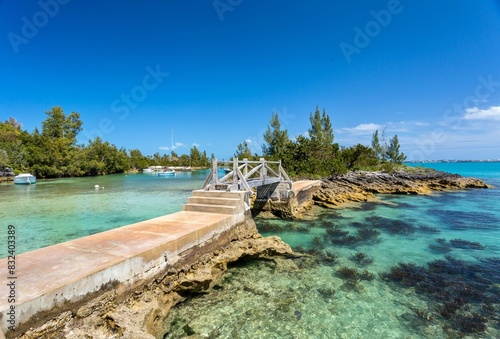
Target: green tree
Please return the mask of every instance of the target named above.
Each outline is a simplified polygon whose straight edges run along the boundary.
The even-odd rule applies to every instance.
[[[42,177],[59,177],[80,175],[84,172],[81,168],[81,148],[75,146],[77,135],[81,130],[82,122],[79,114],[74,112],[67,116],[64,113],[61,107],[53,107],[50,111],[46,111],[47,117],[42,123],[42,130],[40,134],[37,128],[28,140],[29,150],[28,165],[38,175]]]
[[[9,164],[9,160],[7,152],[3,149],[0,149],[0,169],[4,169],[3,168],[8,166]]]
[[[191,158],[187,155],[186,154],[182,154],[179,158],[179,166],[190,166],[191,162]]]
[[[360,144],[351,147],[343,148],[341,152],[340,156],[344,165],[347,170],[374,170],[379,163],[379,160],[373,149],[367,146]]]
[[[371,147],[375,153],[375,154],[379,159],[383,159],[384,154],[383,153],[384,150],[382,145],[380,144],[379,135],[378,136],[379,131],[377,130],[373,133],[371,143]]]
[[[263,151],[264,155],[273,159],[280,159],[284,156],[287,145],[290,141],[287,130],[282,130],[279,118],[279,112],[273,113],[267,129],[264,135],[264,140],[266,144],[263,145]]]
[[[58,106],[59,107],[54,107],[49,111],[44,112],[49,116],[42,123],[42,136],[52,139],[66,139],[70,145],[74,145],[78,134],[82,129],[82,123],[79,113],[73,112],[67,116],[64,113],[62,108]]]
[[[152,161],[154,165],[160,165],[161,161],[161,157],[159,153],[160,152],[155,152],[152,157]]]
[[[245,140],[244,142],[237,145],[237,149],[235,155],[234,153],[234,157],[239,159],[240,160],[247,159],[251,160],[252,158],[252,154],[247,141]]]
[[[11,117],[10,119],[5,121],[6,122],[0,122],[0,143],[14,142],[19,139],[20,136],[22,131],[21,130],[21,124]]]
[[[332,128],[330,118],[327,114],[324,108],[322,115],[317,105],[315,111],[316,112],[310,114],[311,127],[308,131],[311,140],[317,142],[322,145],[329,145],[333,143],[334,139],[333,129]]]
[[[2,149],[6,152],[7,158],[6,162],[8,166],[18,170],[23,170],[27,165],[27,153],[25,140],[27,136],[27,133],[21,130],[22,125],[12,117],[10,119],[0,123],[0,149]]]
[[[201,157],[201,166],[205,167],[210,166],[210,160],[208,159],[206,151],[204,150]]]
[[[397,135],[394,135],[394,137],[390,139],[390,141],[386,151],[386,157],[392,162],[397,164],[401,164],[402,162],[406,160],[406,155],[405,157],[404,153],[400,153],[400,146],[399,142],[398,137]]]
[[[325,108],[321,114],[319,108],[320,107],[316,106],[315,112],[310,114],[310,119],[311,127],[308,131],[310,143],[303,139],[298,139],[299,143],[304,144],[299,146],[299,150],[303,148],[307,149],[307,167],[301,171],[304,171],[313,174],[316,176],[328,176],[339,169],[340,161],[336,159],[339,147],[338,145],[333,143],[334,137],[333,130],[331,124],[330,118],[327,114]]]
[[[129,169],[128,157],[125,149],[118,149],[115,145],[111,144],[107,141],[104,141],[99,137],[94,138],[85,149],[85,165],[84,170],[86,175],[95,175],[117,173],[122,172]]]
[[[382,131],[380,141],[381,141],[382,153],[381,159],[382,161],[386,161],[387,160],[386,157],[388,145],[387,144],[386,130],[385,127]]]
[[[201,164],[201,155],[196,145],[193,145],[193,146],[190,151],[190,165],[193,166],[200,166]]]
[[[133,168],[138,169],[143,169],[149,167],[149,163],[148,158],[143,155],[140,150],[136,149],[134,149],[129,151],[130,162],[130,166]]]

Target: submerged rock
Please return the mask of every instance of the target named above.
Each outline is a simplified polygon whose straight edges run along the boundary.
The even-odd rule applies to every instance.
[[[295,311],[294,313],[298,321],[299,320],[300,320],[302,316],[302,312],[299,310],[295,310]]]

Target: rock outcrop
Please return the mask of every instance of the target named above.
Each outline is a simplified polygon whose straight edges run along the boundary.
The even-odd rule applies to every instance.
[[[375,194],[429,194],[434,191],[444,191],[460,189],[477,188],[489,188],[491,186],[478,179],[463,177],[457,174],[453,174],[437,171],[425,171],[405,172],[401,171],[393,173],[356,171],[343,175],[334,176],[328,179],[324,179],[321,188],[315,192],[312,198],[317,205],[328,207],[335,207],[348,202],[359,202],[368,201],[375,198]]]
[[[319,181],[309,180],[294,182],[292,190],[279,190],[259,198],[258,194],[252,205],[252,213],[256,216],[267,218],[302,219],[304,212],[316,205],[329,208],[335,208],[347,203],[369,201],[377,198],[374,194],[429,194],[435,191],[442,191],[475,188],[487,188],[491,186],[478,179],[463,177],[459,175],[427,169],[410,169],[406,171],[398,171],[393,173],[358,171],[336,176]]]
[[[184,261],[182,265],[177,265],[167,268],[166,272],[139,290],[130,291],[125,299],[120,299],[115,291],[111,291],[104,294],[84,305],[74,313],[67,312],[39,327],[28,331],[20,338],[158,338],[164,335],[164,320],[167,316],[171,308],[191,295],[198,293],[203,293],[210,289],[227,269],[229,264],[239,260],[256,259],[262,259],[273,260],[278,257],[288,256],[292,257],[296,256],[290,247],[278,237],[274,236],[264,238],[258,232],[252,219],[248,218],[245,222],[237,226],[231,233],[231,240],[228,245],[197,257],[188,253],[188,257],[197,259]]]

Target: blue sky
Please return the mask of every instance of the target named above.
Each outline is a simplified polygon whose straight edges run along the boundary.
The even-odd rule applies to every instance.
[[[0,121],[14,116],[30,132],[47,117],[44,112],[54,106],[62,106],[66,113],[79,112],[84,123],[79,139],[82,143],[98,135],[117,146],[140,150],[145,154],[170,152],[172,129],[176,153],[188,153],[193,144],[220,158],[228,158],[234,154],[237,145],[247,139],[254,153],[260,153],[263,135],[272,113],[278,110],[284,126],[293,138],[308,131],[310,113],[318,106],[330,115],[336,140],[342,145],[369,144],[374,129],[385,130],[388,137],[397,134],[408,159],[475,159],[500,158],[500,2],[496,0],[429,1],[425,0],[356,1],[160,0],[143,1],[47,0],[34,1],[0,0]]]

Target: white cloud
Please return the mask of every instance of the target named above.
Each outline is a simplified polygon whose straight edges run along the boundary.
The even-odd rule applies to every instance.
[[[245,142],[249,144],[253,143],[252,142],[252,140],[250,139],[245,139]]]
[[[426,122],[415,122],[414,125],[417,126],[426,127],[424,126],[429,126],[430,124]]]
[[[351,128],[342,128],[342,130],[355,134],[370,134],[378,130],[383,128],[383,126],[381,125],[376,124],[372,123],[369,123],[365,124],[361,124],[355,127]]]
[[[165,151],[172,150],[172,151],[178,148],[185,147],[185,144],[184,144],[180,142],[176,142],[172,147],[164,146],[160,146],[159,149]],[[197,147],[200,145],[194,144],[192,145],[197,145]]]
[[[500,120],[500,106],[492,106],[492,107],[482,110],[476,107],[467,109],[465,114],[463,117],[464,120]]]
[[[198,148],[200,147],[200,144],[195,143],[194,142],[192,146]]]

